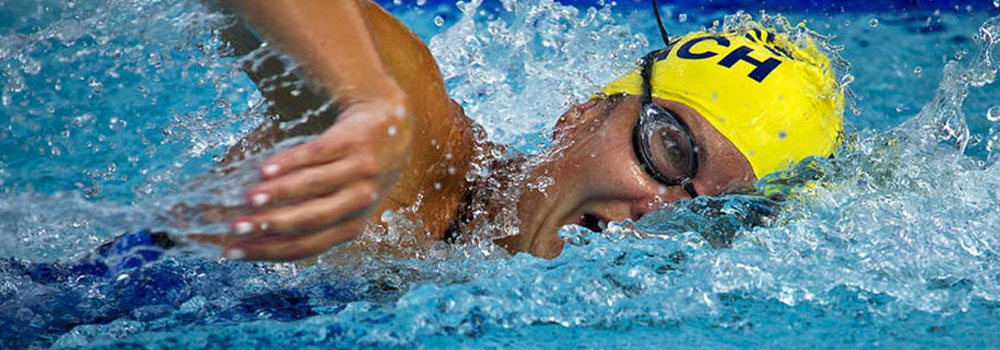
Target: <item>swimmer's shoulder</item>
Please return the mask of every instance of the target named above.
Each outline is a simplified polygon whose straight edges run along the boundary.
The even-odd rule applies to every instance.
[[[476,151],[476,123],[467,117],[462,107],[449,97],[436,61],[425,43],[398,19],[380,6],[370,1],[364,1],[374,38],[377,43],[383,63],[406,93],[415,119],[412,166],[406,171],[381,207],[373,213],[373,222],[386,209],[402,209],[420,201],[417,211],[429,235],[429,241],[443,239],[447,227],[454,219],[460,207],[466,190],[465,176]]]

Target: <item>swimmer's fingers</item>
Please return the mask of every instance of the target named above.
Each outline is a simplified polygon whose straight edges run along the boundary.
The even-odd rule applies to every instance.
[[[218,246],[224,246],[227,242],[235,240],[228,235],[214,234],[187,234],[182,237],[183,241],[184,240],[192,241],[197,243],[210,244]]]
[[[308,168],[274,179],[265,182],[255,187],[248,192],[246,202],[253,207],[258,207],[287,200],[314,198],[324,196],[344,187],[348,183],[360,178],[370,178],[375,176],[375,167],[370,160],[358,157],[349,157],[342,160]]]
[[[252,214],[234,219],[231,224],[233,232],[239,235],[262,234],[296,234],[328,227],[344,220],[359,216],[374,203],[377,197],[375,183],[371,181],[358,181],[330,195],[309,200],[291,205],[275,208],[262,212]]]
[[[346,135],[346,133],[332,127],[317,139],[281,152],[266,159],[260,169],[261,178],[266,180],[276,178],[306,167],[327,163],[338,159],[348,152],[349,146],[359,141],[357,136]]]
[[[263,179],[271,179],[288,174],[300,169],[334,161],[349,155],[363,154],[377,161],[380,156],[388,156],[392,159],[398,158],[396,153],[407,149],[410,131],[405,104],[370,101],[351,105],[338,116],[338,121],[315,140],[279,153],[265,160],[260,170]],[[379,152],[387,149],[389,145],[398,147],[390,152]],[[387,143],[390,139],[395,142]]]
[[[223,256],[233,260],[292,261],[319,254],[336,245],[350,241],[358,237],[363,227],[364,218],[357,218],[332,228],[308,235],[273,235],[238,239],[224,246]]]

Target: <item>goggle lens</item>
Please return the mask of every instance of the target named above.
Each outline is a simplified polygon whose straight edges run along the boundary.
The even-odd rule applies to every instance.
[[[647,172],[658,181],[668,186],[682,185],[692,196],[696,196],[690,183],[697,170],[698,162],[697,156],[698,152],[697,148],[686,125],[672,112],[660,106],[651,103],[643,106],[640,120],[635,129],[634,140],[640,162]]]

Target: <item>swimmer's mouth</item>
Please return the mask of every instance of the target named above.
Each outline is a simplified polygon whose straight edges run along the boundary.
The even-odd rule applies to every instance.
[[[590,230],[596,233],[604,232],[603,231],[606,226],[608,221],[594,214],[588,213],[584,213],[578,218],[574,224],[581,226]]]

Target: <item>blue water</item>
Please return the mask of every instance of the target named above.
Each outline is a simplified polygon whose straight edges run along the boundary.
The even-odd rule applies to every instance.
[[[679,203],[633,223],[614,224],[601,235],[567,227],[562,234],[571,242],[557,260],[542,260],[523,254],[509,256],[486,243],[434,247],[415,260],[372,254],[342,262],[342,247],[322,256],[316,265],[222,262],[211,249],[176,252],[135,269],[125,265],[100,273],[84,273],[70,268],[115,236],[147,227],[185,231],[213,226],[173,227],[166,212],[180,203],[234,203],[251,173],[213,174],[213,163],[264,118],[261,94],[238,67],[257,56],[229,57],[218,30],[230,20],[192,1],[0,1],[0,327],[1,348],[469,348],[1000,348],[1000,153],[1000,88],[992,83],[1000,55],[1000,10],[989,1],[900,3],[848,1],[839,7],[811,2],[679,1],[663,8],[674,33],[741,22],[733,14],[742,9],[759,20],[781,13],[792,25],[807,19],[808,27],[827,36],[847,63],[837,70],[851,90],[847,144],[836,161],[818,163],[823,185],[794,189],[777,214],[753,226],[745,220],[754,198],[732,196]],[[554,117],[624,70],[658,42],[650,10],[630,1],[565,5],[548,1],[419,4],[408,0],[388,7],[430,44],[454,98],[487,130],[489,138],[531,154],[543,148]],[[722,231],[738,234],[729,248],[713,248],[709,236]],[[365,236],[365,242],[393,239],[389,232]],[[104,263],[135,253],[126,249]]]

